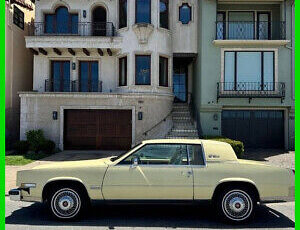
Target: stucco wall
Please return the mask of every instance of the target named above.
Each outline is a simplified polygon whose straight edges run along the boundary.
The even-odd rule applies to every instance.
[[[24,30],[21,29],[14,24],[13,23],[13,7],[14,5],[6,3],[5,6],[5,35],[6,33],[5,42],[5,90],[5,99],[6,129],[5,127],[6,135],[6,148],[9,149],[14,141],[19,139],[19,125],[20,101],[17,92],[24,90],[32,90],[32,80],[33,58],[31,53],[25,46],[25,40],[24,36],[28,34],[28,24],[32,19],[34,15],[34,11],[29,11],[19,6],[16,6],[24,12],[25,16],[24,20],[25,22]],[[28,3],[31,1],[25,1]]]
[[[193,53],[197,53],[197,9],[198,1],[194,0],[190,1],[180,0],[170,1],[169,12],[169,26],[170,30],[164,29],[159,27],[159,0],[153,0],[151,3],[151,23],[153,26],[153,30],[150,34],[146,43],[141,44],[134,29],[135,21],[135,1],[128,1],[128,17],[127,27],[118,30],[118,36],[110,43],[102,38],[98,38],[93,42],[87,42],[91,37],[80,37],[75,41],[72,37],[68,43],[68,36],[58,36],[64,42],[53,41],[57,38],[51,36],[31,37],[27,37],[27,47],[32,47],[36,49],[43,46],[48,52],[47,58],[40,55],[35,57],[34,68],[34,89],[40,91],[44,88],[44,83],[45,77],[50,75],[50,60],[54,59],[59,56],[52,52],[52,48],[58,46],[63,53],[59,58],[75,61],[86,56],[81,51],[82,44],[90,43],[88,47],[92,55],[86,59],[95,59],[100,61],[100,73],[99,79],[103,81],[104,88],[104,92],[114,91],[119,92],[159,92],[164,93],[172,91],[172,58],[173,52]],[[86,1],[84,5],[81,0],[74,0],[70,2],[53,0],[41,0],[36,2],[36,22],[43,22],[45,13],[53,13],[58,6],[67,6],[72,13],[78,12],[79,18],[79,22],[91,22],[93,7],[100,6],[104,6],[107,11],[107,22],[113,22],[118,29],[118,1],[98,1],[94,0]],[[151,86],[135,86],[135,55],[144,54],[151,55]],[[159,87],[159,56],[163,56],[169,58],[169,88]],[[127,86],[118,88],[118,73],[117,58],[127,56],[128,68],[128,77]],[[182,25],[179,21],[179,6],[187,1],[192,7],[192,21],[187,25]],[[110,46],[114,51],[114,58],[110,58],[106,56],[100,58],[96,48],[106,48]],[[76,52],[75,59],[67,52],[67,48],[74,48]],[[73,79],[77,78],[78,74],[73,70]],[[82,17],[84,9],[86,12],[86,18]]]
[[[139,94],[98,94],[88,93],[84,94],[68,93],[21,93],[21,125],[20,129],[21,135],[21,139],[25,139],[26,132],[33,129],[42,129],[44,132],[46,137],[52,140],[61,148],[63,148],[63,110],[65,109],[132,109],[134,113],[133,122],[133,137],[132,144],[150,137],[143,134],[148,131],[151,138],[159,137],[168,133],[172,125],[169,118],[164,122],[160,122],[169,116],[172,109],[173,95]],[[57,120],[53,120],[52,115],[53,111],[57,111],[59,115]],[[138,120],[138,112],[143,112],[143,120]],[[156,130],[152,130],[151,128],[158,124],[160,123]]]

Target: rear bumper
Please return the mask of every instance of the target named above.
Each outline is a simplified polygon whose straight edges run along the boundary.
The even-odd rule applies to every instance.
[[[293,186],[289,188],[288,196],[269,197],[263,198],[261,201],[261,203],[273,203],[286,202],[290,202],[295,201],[295,187]]]

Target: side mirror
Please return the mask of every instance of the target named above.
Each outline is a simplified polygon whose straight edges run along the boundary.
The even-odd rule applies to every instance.
[[[134,168],[138,166],[139,162],[139,158],[138,157],[134,157],[131,162],[132,163],[131,167]]]

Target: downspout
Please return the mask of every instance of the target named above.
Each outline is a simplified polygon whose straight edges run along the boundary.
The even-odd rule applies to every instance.
[[[294,10],[295,4],[295,0],[293,0],[291,6],[291,31],[292,35],[291,38],[292,54],[292,58],[291,56],[292,62],[291,61],[292,65],[292,100],[295,100],[295,38],[294,40],[295,32],[295,24],[294,26],[295,18],[295,14]]]

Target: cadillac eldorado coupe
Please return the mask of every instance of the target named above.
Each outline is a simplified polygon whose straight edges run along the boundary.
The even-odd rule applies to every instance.
[[[55,163],[38,166],[30,170],[18,171],[17,176],[17,189],[13,189],[9,193],[12,200],[36,202],[45,202],[53,216],[62,220],[67,220],[78,218],[90,204],[92,201],[99,200],[105,202],[122,202],[141,203],[158,202],[162,203],[169,202],[196,202],[206,200],[210,201],[221,218],[230,222],[239,223],[250,220],[254,215],[256,206],[261,203],[271,201],[285,201],[294,199],[294,170],[265,165],[259,162],[237,159],[235,152],[229,144],[215,141],[203,140],[170,139],[168,140],[154,140],[144,141],[125,154],[95,160],[75,161]]]

